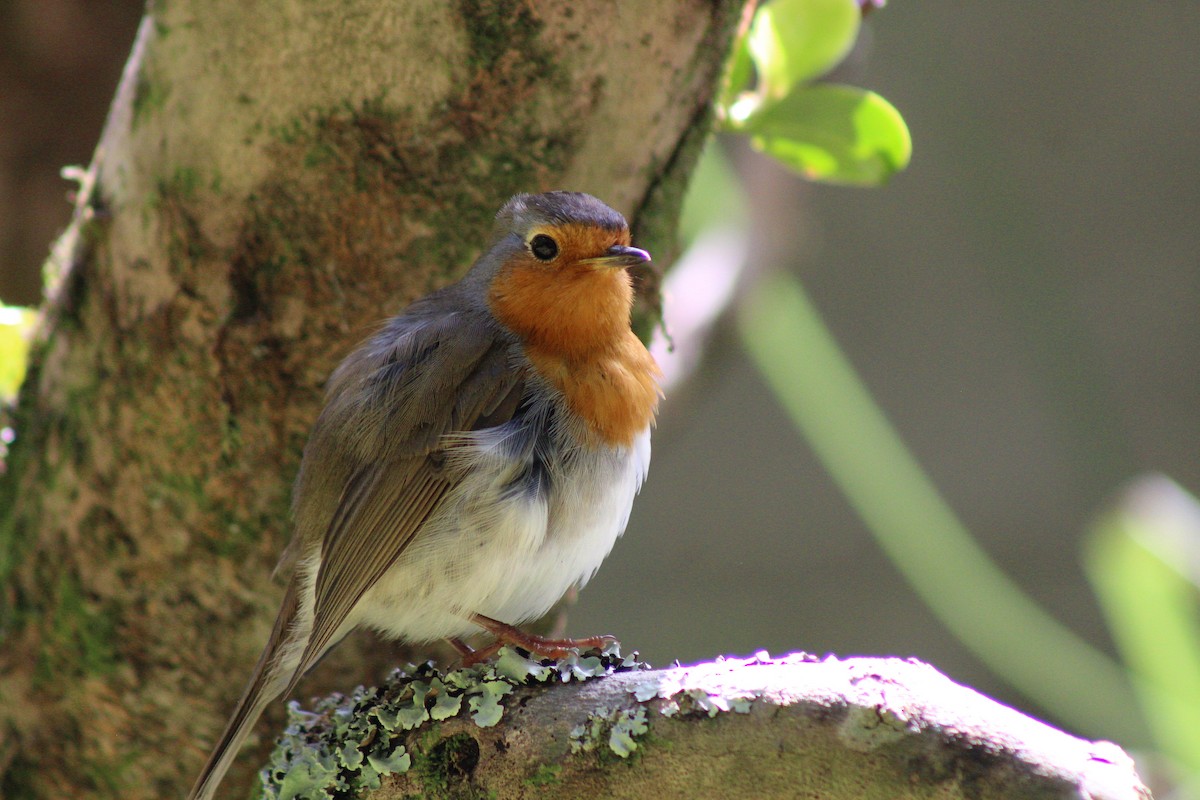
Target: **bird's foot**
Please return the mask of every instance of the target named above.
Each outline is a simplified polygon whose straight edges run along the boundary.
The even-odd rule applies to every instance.
[[[450,643],[462,656],[462,666],[471,666],[491,658],[503,645],[514,645],[522,648],[537,656],[556,659],[562,658],[570,653],[591,648],[603,648],[617,641],[614,636],[604,635],[582,638],[549,638],[527,633],[513,626],[479,614],[472,614],[470,620],[497,637],[496,641],[485,647],[473,650],[459,639],[451,639]]]

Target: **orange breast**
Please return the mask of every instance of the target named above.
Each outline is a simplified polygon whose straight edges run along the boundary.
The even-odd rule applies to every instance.
[[[653,358],[629,328],[632,293],[628,276],[623,270],[567,267],[551,271],[538,264],[517,262],[500,271],[492,284],[488,302],[497,318],[522,339],[533,365],[563,393],[571,410],[584,420],[598,443],[630,446],[637,435],[653,421],[660,395],[657,380],[661,373]]]
[[[639,434],[653,422],[660,395],[657,379],[661,373],[653,358],[632,332],[626,329],[626,335],[609,350],[582,361],[572,361],[536,347],[529,347],[527,351],[536,368],[562,392],[571,410],[588,424],[589,429],[600,443],[612,446],[629,446]]]

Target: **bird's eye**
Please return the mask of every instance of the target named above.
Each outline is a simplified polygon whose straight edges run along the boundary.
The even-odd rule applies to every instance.
[[[550,236],[543,234],[533,236],[529,243],[529,247],[532,254],[541,261],[548,262],[554,259],[559,254],[559,249],[555,240]]]

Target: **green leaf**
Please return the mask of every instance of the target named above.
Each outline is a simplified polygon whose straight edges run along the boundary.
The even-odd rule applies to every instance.
[[[798,89],[782,99],[761,108],[741,124],[741,130],[749,134],[753,145],[811,180],[856,185],[878,185],[907,166],[911,155],[911,138],[905,122],[897,110],[883,98],[871,91],[840,85],[820,84]]]
[[[855,42],[861,19],[861,12],[855,0],[775,0],[758,11],[752,24],[749,36],[749,48],[758,69],[764,95],[770,99],[781,98],[790,92],[796,85],[825,73],[844,58]]]
[[[1185,571],[1200,561],[1196,555],[1200,542],[1200,502],[1164,476],[1149,476],[1131,486],[1115,509],[1098,519],[1091,530],[1086,565],[1119,651],[1137,679],[1136,687],[1159,748],[1193,773],[1200,773],[1200,729],[1195,725],[1196,710],[1200,708],[1200,611],[1196,599],[1196,587]]]
[[[0,403],[14,399],[24,377],[28,347],[28,337],[37,314],[34,310],[14,306],[0,306]]]

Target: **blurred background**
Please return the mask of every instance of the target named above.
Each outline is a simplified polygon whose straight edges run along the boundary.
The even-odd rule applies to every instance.
[[[911,166],[880,190],[807,184],[736,140],[717,142],[737,171],[748,209],[741,235],[751,263],[734,288],[747,290],[759,274],[779,269],[796,277],[871,394],[947,503],[985,551],[1042,610],[1114,660],[1118,654],[1084,567],[1089,528],[1127,482],[1148,471],[1163,472],[1188,490],[1200,491],[1200,4],[1184,0],[1157,4],[896,2],[870,16],[837,79],[880,92],[902,112],[915,142]],[[715,325],[705,358],[688,382],[673,388],[660,416],[652,473],[624,538],[571,612],[572,633],[611,632],[654,664],[768,651],[915,656],[994,697],[1091,737],[1119,738],[1127,747],[1151,746],[1144,721],[1107,725],[1046,701],[960,643],[905,581],[781,405],[744,346],[745,329],[728,316]],[[142,8],[139,1],[18,0],[0,5],[0,299],[9,305],[37,303],[42,259],[70,213],[60,167],[88,162]],[[1020,626],[997,646],[1032,662],[1053,652],[1024,652]],[[667,297],[669,325],[689,299]],[[989,605],[991,597],[976,595],[961,602]]]

